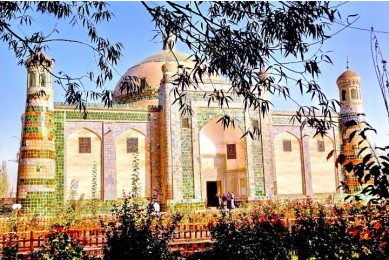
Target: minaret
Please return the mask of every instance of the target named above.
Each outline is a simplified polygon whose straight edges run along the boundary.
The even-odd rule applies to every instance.
[[[363,139],[357,134],[362,128],[365,121],[363,113],[364,113],[360,89],[361,83],[361,79],[359,75],[349,70],[347,65],[347,70],[339,76],[336,83],[337,83],[339,89],[340,103],[339,126],[341,141],[341,147],[340,149],[341,153],[345,155],[346,163],[350,161],[355,165],[361,161],[360,156],[357,155],[364,144],[358,144]],[[342,169],[342,178],[349,187],[351,192],[357,191],[358,187],[358,179],[355,177],[353,172],[349,173],[344,169]],[[345,127],[346,122],[350,121],[355,120],[358,124],[347,128]],[[349,135],[356,130],[358,131],[350,142]]]
[[[53,93],[51,75],[51,71],[54,65],[53,60],[45,54],[38,52],[27,59],[25,65],[27,69],[27,92],[26,107],[22,122],[23,126],[21,141],[17,189],[17,202],[22,204],[22,210],[28,213],[36,213],[48,215],[54,211],[56,202],[55,195],[55,153],[54,130],[54,112]]]
[[[161,81],[161,86],[159,92],[159,105],[163,108],[161,112],[161,143],[160,151],[163,156],[161,163],[162,184],[165,196],[162,200],[165,204],[167,200],[173,199],[173,182],[172,155],[171,124],[171,101],[170,92],[172,85],[171,81],[171,77],[173,74],[173,65],[169,63],[163,64],[161,69],[163,73],[163,77]]]

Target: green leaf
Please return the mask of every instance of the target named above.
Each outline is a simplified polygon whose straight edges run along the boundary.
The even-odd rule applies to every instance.
[[[326,158],[327,160],[328,161],[333,155],[335,151],[336,150],[333,150],[329,152]]]
[[[359,130],[354,130],[354,131],[350,133],[348,140],[350,142],[351,142],[355,135],[358,131]]]
[[[366,154],[368,155],[364,156],[363,160],[363,164],[366,164],[372,157],[372,155],[370,154]]]
[[[337,160],[338,163],[342,165],[345,161],[346,158],[344,154],[339,154]]]
[[[345,165],[345,168],[347,172],[351,172],[353,169],[354,165],[351,161]]]

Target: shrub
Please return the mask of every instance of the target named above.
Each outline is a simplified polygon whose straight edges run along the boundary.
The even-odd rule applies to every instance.
[[[9,207],[3,206],[5,205],[0,205],[0,214],[3,214],[12,212],[12,209]]]
[[[4,260],[13,260],[17,259],[17,253],[19,248],[19,244],[18,243],[14,243],[8,242],[10,243],[6,243],[1,250],[1,259]],[[16,235],[11,233],[6,236],[5,237],[10,241],[16,237]]]
[[[73,238],[67,230],[61,226],[55,226],[52,232],[46,236],[46,241],[42,247],[38,250],[31,253],[31,258],[29,259],[36,260],[71,260],[84,259],[83,251],[84,245],[83,241],[78,240]]]
[[[173,214],[170,219],[164,219],[162,214],[157,213],[153,213],[138,200],[126,197],[123,202],[120,208],[114,208],[113,213],[117,221],[108,223],[106,232],[107,240],[103,247],[104,259],[140,259],[144,260],[163,259],[174,259],[168,248],[168,244],[173,234],[175,228],[182,216],[178,214]]]
[[[205,259],[281,259],[285,259],[289,258],[291,246],[289,232],[279,215],[260,215],[253,212],[248,214],[242,213],[236,220],[232,216],[230,212],[223,212],[216,224],[211,221],[208,226],[214,240],[213,250],[204,252]],[[197,259],[202,259],[198,254],[193,257],[200,257]]]

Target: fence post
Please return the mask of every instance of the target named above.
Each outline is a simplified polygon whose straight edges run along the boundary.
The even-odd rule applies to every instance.
[[[34,242],[34,240],[33,231],[30,231],[30,252],[32,252],[34,248],[33,244]]]

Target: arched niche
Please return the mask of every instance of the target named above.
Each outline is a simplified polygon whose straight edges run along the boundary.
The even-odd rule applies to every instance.
[[[42,87],[46,87],[46,81],[47,83],[46,74],[45,72],[41,72],[40,75],[40,86]]]
[[[116,157],[116,179],[117,185],[116,189],[117,193],[117,198],[123,198],[123,193],[127,194],[133,190],[132,183],[132,178],[135,174],[139,178],[138,185],[139,194],[142,198],[146,196],[146,187],[150,187],[147,182],[150,180],[146,176],[146,139],[145,135],[138,131],[130,129],[117,137],[115,141]]]
[[[247,176],[246,172],[247,164],[246,145],[245,138],[240,138],[243,136],[243,132],[239,126],[233,127],[231,125],[226,129],[218,122],[219,117],[211,120],[202,127],[199,133],[200,153],[200,157],[202,188],[202,196],[208,200],[212,200],[215,193],[222,194],[229,191],[234,192],[237,197],[243,198],[247,198]],[[210,189],[213,184],[215,190]]]
[[[29,78],[29,87],[36,87],[36,76],[35,72],[31,72],[28,74]]]
[[[301,160],[301,146],[300,142],[298,138],[292,134],[288,132],[283,132],[275,138],[274,143],[275,168],[276,176],[276,190],[278,195],[285,195],[302,194],[303,192]]]
[[[334,149],[334,145],[332,140],[326,136],[318,136],[310,139],[309,146],[311,169],[312,187],[313,193],[332,193],[336,191],[336,185],[334,165],[334,160],[327,160],[328,153]]]
[[[341,100],[344,101],[347,99],[346,94],[347,94],[345,89],[344,88],[341,92]]]
[[[93,175],[96,174],[96,179],[95,183],[96,187],[96,194],[98,199],[102,198],[101,189],[102,178],[101,167],[102,156],[101,151],[101,140],[99,136],[91,130],[83,128],[69,135],[67,139],[66,155],[65,193],[65,199],[68,199],[71,191],[72,182],[76,183],[76,191],[79,196],[83,195],[85,199],[92,199],[92,186],[94,186]]]
[[[357,96],[357,92],[355,88],[352,88],[351,91],[351,99],[357,99],[358,97]]]

